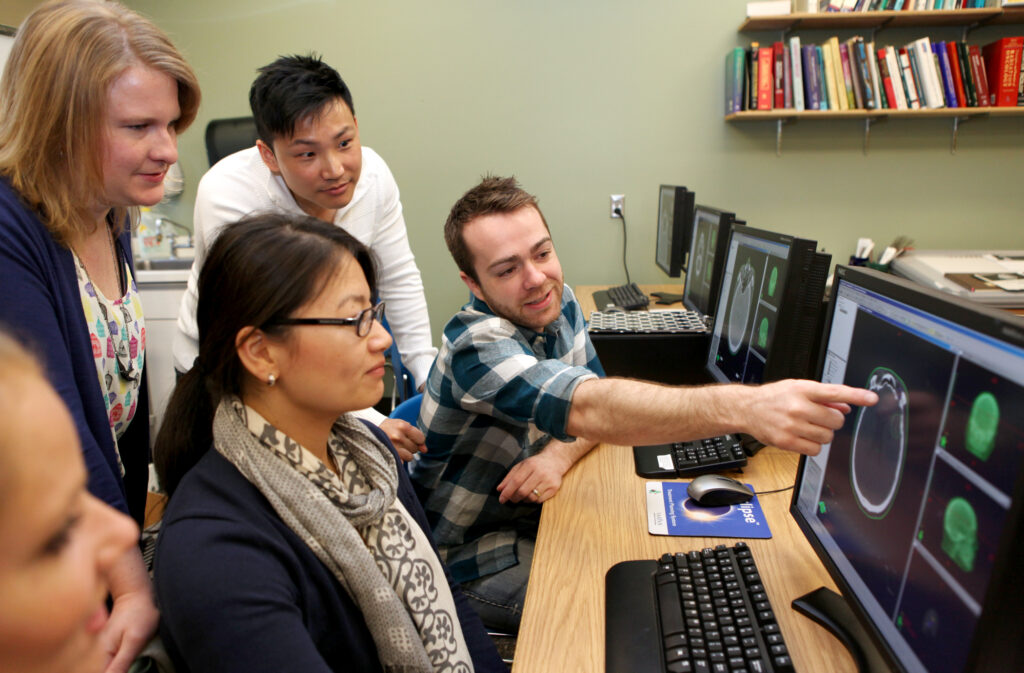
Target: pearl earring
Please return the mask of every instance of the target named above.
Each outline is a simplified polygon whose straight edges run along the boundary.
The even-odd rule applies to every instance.
[[[276,383],[277,378],[276,378],[275,374],[271,373],[270,373],[267,378],[267,385],[271,387],[273,387]]]

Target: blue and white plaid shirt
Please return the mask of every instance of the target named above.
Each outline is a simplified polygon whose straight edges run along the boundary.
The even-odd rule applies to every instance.
[[[440,550],[456,580],[466,582],[516,565],[515,543],[520,534],[535,538],[540,506],[532,503],[499,503],[496,488],[512,466],[539,452],[551,438],[572,441],[566,432],[572,394],[582,381],[605,375],[586,330],[583,314],[570,288],[564,286],[560,318],[539,333],[495,315],[486,304],[475,297],[445,325],[441,350],[429,374],[418,423],[425,433],[428,452],[413,464],[412,475]]]

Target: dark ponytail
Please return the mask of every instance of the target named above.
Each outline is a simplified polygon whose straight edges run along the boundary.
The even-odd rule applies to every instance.
[[[211,447],[213,414],[223,397],[240,394],[245,371],[234,347],[237,334],[245,327],[257,327],[270,336],[284,336],[289,327],[269,324],[289,316],[319,294],[330,276],[345,259],[355,259],[364,271],[372,295],[376,294],[375,264],[370,250],[341,228],[311,217],[282,213],[263,213],[247,217],[222,229],[211,247],[199,275],[197,315],[199,354],[192,369],[179,379],[169,401],[154,447],[154,464],[163,489],[171,496],[184,476]]]

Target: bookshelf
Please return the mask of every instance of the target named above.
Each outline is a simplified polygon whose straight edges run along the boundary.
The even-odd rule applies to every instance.
[[[869,30],[873,32],[887,28],[934,28],[963,27],[965,40],[968,31],[983,26],[1024,24],[1024,7],[1004,8],[991,7],[979,9],[957,10],[895,11],[816,13],[794,13],[780,16],[748,17],[737,30],[742,33],[781,31],[783,43],[790,32],[801,30]],[[828,120],[851,119],[864,121],[864,154],[868,151],[871,124],[890,119],[911,118],[950,118],[953,122],[951,152],[955,154],[960,123],[975,118],[1024,116],[1024,107],[959,107],[951,108],[903,110],[892,109],[810,110],[799,111],[794,109],[748,110],[726,114],[725,121],[734,123],[775,121],[777,125],[776,140],[776,153],[781,154],[782,131],[783,125],[803,120]]]

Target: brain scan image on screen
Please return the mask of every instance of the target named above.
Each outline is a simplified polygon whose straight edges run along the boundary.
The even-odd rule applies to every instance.
[[[757,347],[763,350],[767,348],[767,345],[769,333],[769,320],[765,317],[759,323],[757,335]]]
[[[983,392],[974,399],[967,422],[965,444],[968,451],[984,461],[988,460],[994,449],[1000,414],[999,405],[995,396],[989,392]]]
[[[883,367],[872,370],[866,387],[878,395],[880,401],[874,406],[861,408],[854,428],[850,454],[850,476],[854,492],[860,506],[869,517],[879,519],[886,515],[893,503],[900,484],[907,454],[908,392],[905,384],[893,370]]]
[[[945,511],[943,522],[943,532],[941,548],[957,566],[966,572],[973,570],[978,547],[978,519],[974,509],[968,501],[960,496],[951,499]]]
[[[698,232],[694,249],[691,254],[692,276],[694,280],[701,279],[706,260],[705,241],[705,233],[702,226]]]
[[[767,289],[768,298],[774,298],[778,282],[778,276],[779,274],[778,267],[774,266],[773,265],[769,278]]]
[[[732,354],[736,354],[743,345],[744,336],[747,332],[751,315],[752,304],[755,297],[756,276],[755,269],[747,259],[736,274],[733,289],[732,305],[729,314],[729,321],[727,331],[728,346]]]

